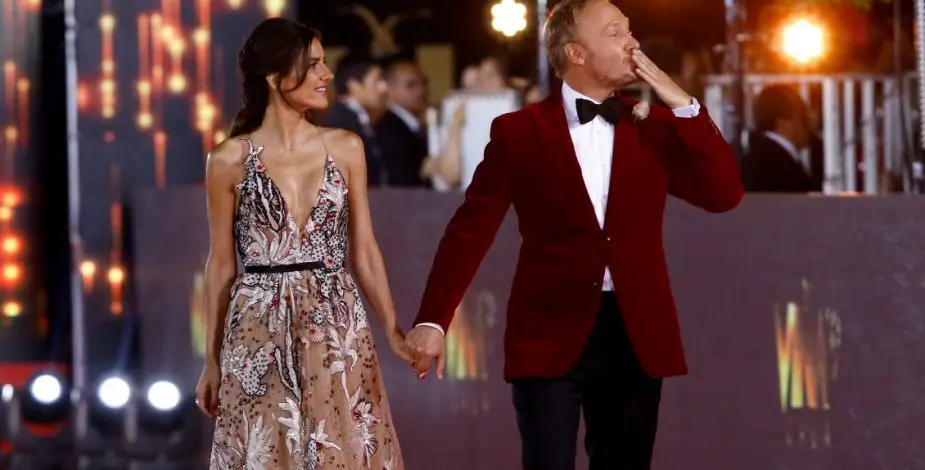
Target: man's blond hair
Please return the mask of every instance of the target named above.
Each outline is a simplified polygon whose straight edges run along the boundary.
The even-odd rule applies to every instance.
[[[596,1],[610,1],[608,0],[560,0],[549,13],[544,30],[544,41],[550,64],[558,77],[562,78],[568,66],[568,60],[565,50],[566,45],[576,40],[578,16],[587,4]]]

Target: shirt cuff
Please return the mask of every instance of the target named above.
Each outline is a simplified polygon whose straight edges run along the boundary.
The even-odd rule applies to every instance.
[[[698,116],[700,111],[700,104],[696,98],[692,98],[692,102],[691,105],[681,108],[674,109],[672,110],[675,116],[679,118],[693,118]]]
[[[421,326],[429,327],[438,330],[441,334],[445,335],[445,332],[443,328],[439,325],[435,323],[423,322],[425,323],[420,323],[416,325],[416,327]]]

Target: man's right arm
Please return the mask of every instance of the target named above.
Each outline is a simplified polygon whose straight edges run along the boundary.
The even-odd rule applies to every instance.
[[[492,122],[489,142],[486,147],[483,160],[477,167],[472,181],[465,194],[465,199],[449,223],[437,251],[426,285],[419,312],[414,325],[437,327],[442,332],[447,331],[455,311],[491,244],[511,205],[511,183],[505,131],[505,116],[501,116]]]

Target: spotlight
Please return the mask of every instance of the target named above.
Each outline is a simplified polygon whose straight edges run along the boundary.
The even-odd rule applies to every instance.
[[[36,376],[30,384],[29,389],[30,393],[34,400],[44,405],[50,405],[60,400],[63,394],[63,385],[61,381],[53,375],[47,373]]]
[[[819,59],[823,56],[825,49],[825,34],[823,29],[818,25],[806,19],[800,19],[785,27],[783,31],[783,52],[793,60],[800,64],[804,65]]]
[[[146,389],[144,403],[139,412],[139,419],[141,427],[146,430],[152,432],[169,433],[177,431],[183,427],[186,416],[194,404],[191,396],[185,397],[178,385],[171,381],[165,380],[158,380],[151,383]]]
[[[130,400],[127,409],[137,421],[130,420],[126,422],[137,423],[137,439],[126,439],[125,454],[131,461],[146,461],[169,462],[173,465],[169,468],[195,468],[200,463],[188,466],[179,462],[197,462],[201,455],[206,424],[204,420],[191,418],[196,416],[194,394],[180,382],[168,377],[153,377],[138,394],[138,398]]]
[[[132,388],[126,379],[117,375],[113,375],[106,378],[99,383],[96,389],[96,393],[89,405],[89,417],[92,427],[105,437],[120,436],[124,429],[125,409],[132,397]]]
[[[97,393],[97,397],[100,403],[107,408],[114,410],[123,409],[131,397],[131,388],[128,382],[124,379],[120,377],[110,377],[103,381],[98,388]]]
[[[22,416],[24,421],[40,423],[47,423],[61,421],[65,419],[70,411],[70,404],[68,398],[68,387],[65,379],[55,372],[39,372],[27,385],[27,392],[22,401]]]
[[[179,406],[181,400],[181,396],[179,388],[171,382],[162,380],[155,382],[148,388],[147,395],[147,400],[150,406],[159,411],[168,412]]]

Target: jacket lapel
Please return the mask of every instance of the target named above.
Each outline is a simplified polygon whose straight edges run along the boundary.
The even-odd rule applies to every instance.
[[[561,182],[560,187],[565,197],[574,202],[576,207],[585,214],[581,216],[593,222],[594,226],[599,227],[592,203],[586,187],[568,127],[565,111],[563,107],[561,92],[553,92],[538,107],[539,112],[535,116],[540,130],[540,134],[546,145],[547,153],[553,165],[560,170]]]
[[[606,204],[604,222],[604,231],[608,230],[617,214],[623,212],[622,206],[633,201],[635,195],[640,194],[636,187],[642,182],[637,171],[633,171],[632,166],[636,161],[634,159],[640,152],[639,123],[634,122],[632,117],[628,117],[622,119],[614,128],[614,140],[608,196]],[[633,103],[628,100],[624,100],[631,109]]]

